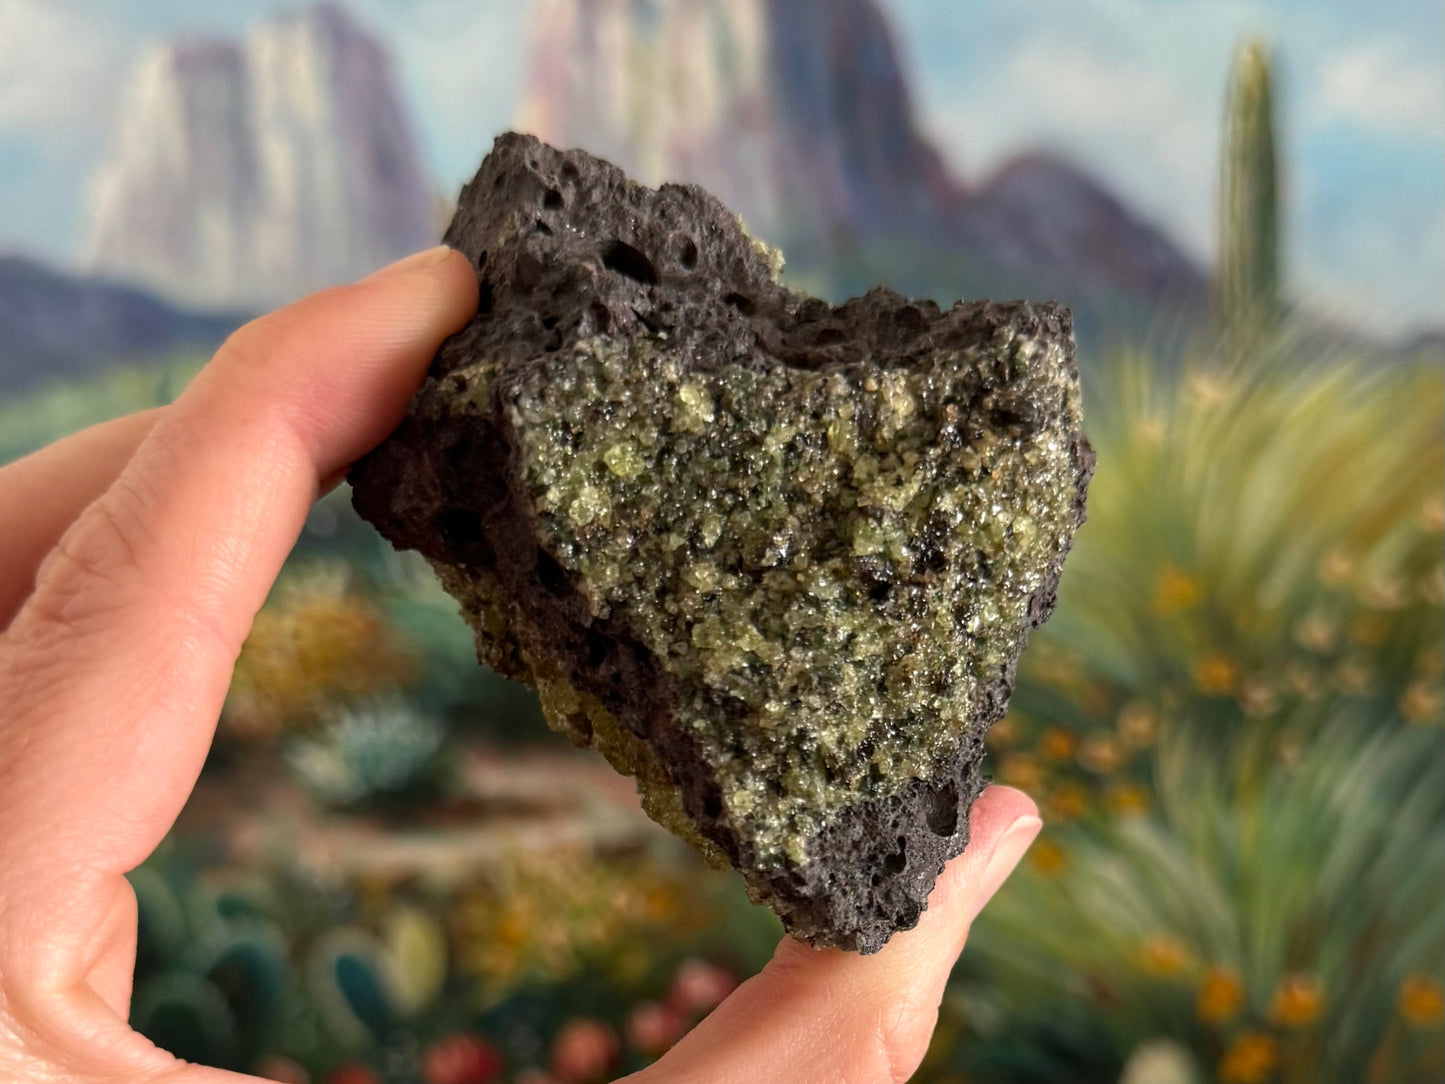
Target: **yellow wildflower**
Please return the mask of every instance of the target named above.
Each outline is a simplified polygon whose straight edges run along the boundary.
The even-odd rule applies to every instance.
[[[1186,970],[1190,962],[1190,956],[1186,947],[1178,941],[1165,935],[1156,935],[1145,942],[1140,951],[1139,960],[1142,967],[1150,973],[1166,977],[1179,975]]]
[[[1149,789],[1141,785],[1133,783],[1125,783],[1111,787],[1108,793],[1108,805],[1113,812],[1122,816],[1144,814],[1150,809],[1151,797]]]
[[[1125,707],[1119,714],[1116,725],[1120,740],[1126,746],[1137,748],[1151,744],[1157,736],[1159,725],[1158,715],[1150,705],[1140,701],[1135,701]]]
[[[1307,663],[1296,660],[1285,667],[1285,682],[1296,695],[1307,700],[1317,697],[1322,691],[1322,677],[1316,668]]]
[[[1010,713],[993,725],[987,733],[987,740],[992,747],[1001,747],[1013,744],[1018,740],[1020,729],[1019,719],[1016,714]]]
[[[1352,624],[1350,632],[1353,638],[1360,645],[1366,647],[1381,647],[1390,637],[1394,626],[1388,615],[1366,613],[1358,616]]]
[[[1231,382],[1225,376],[1214,372],[1197,371],[1190,374],[1186,381],[1187,390],[1199,405],[1207,407],[1221,406],[1228,401],[1233,393]]]
[[[1036,759],[1026,754],[1016,753],[1003,757],[1000,766],[1000,778],[1006,784],[1017,787],[1025,791],[1036,791],[1041,787],[1043,780],[1043,772]]]
[[[1335,624],[1326,614],[1316,611],[1299,620],[1294,627],[1294,635],[1296,642],[1306,649],[1318,654],[1326,654],[1332,650],[1337,640],[1338,630]]]
[[[1152,605],[1153,612],[1160,617],[1169,617],[1191,608],[1197,603],[1202,594],[1201,585],[1196,578],[1172,565],[1166,565],[1156,576]]]
[[[1164,420],[1156,415],[1147,415],[1135,420],[1134,433],[1136,441],[1145,447],[1156,448],[1163,444],[1167,435],[1167,428]]]
[[[1058,844],[1049,839],[1041,839],[1036,842],[1028,853],[1029,860],[1038,872],[1046,876],[1053,876],[1063,871],[1068,863],[1066,854]]]
[[[1228,695],[1234,692],[1240,682],[1240,668],[1233,658],[1223,652],[1213,652],[1196,661],[1192,672],[1195,685],[1201,692],[1211,695]]]
[[[1361,695],[1369,692],[1374,683],[1374,671],[1368,660],[1357,657],[1343,659],[1336,669],[1335,679],[1340,691],[1348,694]]]
[[[1322,991],[1316,979],[1311,976],[1297,973],[1285,976],[1275,994],[1270,1009],[1270,1018],[1276,1023],[1285,1027],[1300,1027],[1312,1023],[1320,1014],[1323,1003]]]
[[[1078,734],[1059,725],[1047,729],[1041,736],[1039,742],[1039,752],[1045,759],[1053,761],[1065,761],[1073,758],[1079,742]]]
[[[1092,680],[1076,691],[1076,699],[1089,717],[1096,718],[1107,714],[1112,706],[1114,693],[1107,684]]]
[[[1445,496],[1437,493],[1428,497],[1421,508],[1421,524],[1430,532],[1436,534],[1445,533]]]
[[[1105,775],[1111,774],[1119,768],[1122,758],[1118,745],[1111,737],[1104,735],[1094,735],[1085,740],[1081,745],[1078,754],[1079,763],[1087,769]]]
[[[1269,715],[1275,708],[1277,701],[1277,691],[1272,684],[1260,677],[1254,677],[1245,682],[1239,693],[1239,701],[1241,709],[1247,718],[1259,718]]]
[[[1378,576],[1365,585],[1362,596],[1365,605],[1372,610],[1383,611],[1397,610],[1406,605],[1409,600],[1407,587],[1404,581],[1398,577]]]
[[[1340,585],[1347,581],[1355,572],[1355,560],[1342,549],[1336,548],[1328,551],[1321,557],[1317,570],[1320,580],[1328,585]]]
[[[1245,991],[1238,973],[1229,968],[1215,967],[1206,972],[1199,989],[1196,1006],[1198,1019],[1206,1023],[1219,1023],[1232,1018],[1243,1005]]]
[[[1268,1079],[1278,1062],[1278,1042],[1272,1035],[1258,1031],[1250,1031],[1242,1034],[1233,1042],[1221,1060],[1218,1071],[1219,1079],[1226,1084],[1258,1084]]]
[[[1413,681],[1406,689],[1399,701],[1399,708],[1404,718],[1411,722],[1420,723],[1438,720],[1445,705],[1445,698],[1440,687],[1421,681]]]
[[[1434,977],[1423,974],[1415,974],[1407,978],[1400,990],[1397,1001],[1398,1012],[1412,1025],[1423,1028],[1438,1027],[1445,1022],[1445,989]]]
[[[1426,602],[1437,606],[1445,604],[1445,564],[1437,564],[1425,577],[1420,586],[1420,595]]]

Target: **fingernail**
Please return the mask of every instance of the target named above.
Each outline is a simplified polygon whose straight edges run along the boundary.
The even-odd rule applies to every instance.
[[[439,264],[448,258],[453,250],[449,246],[441,245],[413,254],[382,268],[368,276],[362,281],[368,281],[393,275],[413,273]]]
[[[1038,817],[1026,816],[1016,821],[1004,832],[995,845],[977,882],[971,905],[972,909],[970,921],[978,915],[1002,886],[1021,860],[1041,830],[1042,822]]]

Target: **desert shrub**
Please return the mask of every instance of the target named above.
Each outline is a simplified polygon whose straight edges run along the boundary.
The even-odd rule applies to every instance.
[[[1048,824],[1025,867],[982,918],[954,984],[930,1070],[936,1080],[1117,1081],[1131,1051],[1168,1039],[1202,1080],[1411,1082],[1440,1072],[1445,914],[1439,910],[1437,857],[1445,843],[1445,730],[1441,730],[1445,585],[1442,563],[1445,385],[1440,372],[1335,356],[1304,365],[1281,338],[1270,357],[1202,359],[1175,381],[1139,360],[1121,359],[1090,391],[1090,432],[1100,469],[1055,615],[1023,660],[1011,714],[990,737],[997,776],[1037,796]]]

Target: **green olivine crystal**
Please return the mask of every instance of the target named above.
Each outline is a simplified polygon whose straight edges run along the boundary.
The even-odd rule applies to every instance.
[[[841,805],[894,792],[902,779],[929,776],[967,736],[978,711],[978,690],[1016,656],[1030,600],[1070,542],[1076,517],[1071,451],[1063,434],[1079,426],[1078,393],[1053,345],[1012,337],[972,356],[941,355],[920,371],[830,372],[728,368],[705,374],[692,373],[662,341],[590,339],[547,361],[504,409],[519,444],[545,550],[573,574],[596,615],[624,611],[635,636],[676,675],[682,694],[675,717],[710,749],[725,808],[753,844],[759,863],[805,862],[808,843]],[[939,414],[926,405],[961,401],[979,366],[1006,366],[1014,390],[1061,404],[1060,427],[1015,436],[961,410]],[[726,716],[715,710],[720,697],[739,706]]]

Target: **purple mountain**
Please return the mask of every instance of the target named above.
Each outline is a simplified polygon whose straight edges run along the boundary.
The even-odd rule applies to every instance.
[[[686,180],[703,184],[738,211],[755,233],[782,246],[792,262],[810,268],[836,265],[841,254],[891,246],[954,254],[974,269],[966,284],[1048,291],[1073,304],[1110,300],[1202,302],[1206,276],[1163,232],[1134,215],[1092,177],[1061,161],[1041,156],[1021,157],[973,190],[953,181],[936,150],[921,133],[887,18],[873,0],[538,0],[529,81],[518,124],[557,145],[585,147],[647,181]]]

